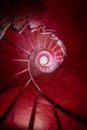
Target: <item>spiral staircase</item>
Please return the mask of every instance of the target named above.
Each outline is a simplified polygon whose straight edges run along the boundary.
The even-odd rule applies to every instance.
[[[1,37],[0,44],[0,130],[71,130],[87,130],[87,114],[86,107],[87,109],[86,101],[82,101],[86,97],[86,88],[84,88],[85,94],[84,94],[82,86],[86,84],[83,81],[83,77],[81,76],[78,68],[82,66],[78,65],[77,67],[73,62],[73,53],[67,50],[73,48],[73,46],[70,47],[64,44],[58,36],[57,32],[53,26],[54,23],[49,19],[49,15],[45,10],[45,13],[43,12],[39,15],[36,13],[25,16],[23,18],[18,16],[11,21],[4,21],[1,27],[0,34],[0,39]],[[78,58],[79,49],[77,48],[74,52]],[[48,19],[45,20],[46,16]],[[82,63],[83,60],[80,59]],[[77,46],[75,43],[75,47]]]

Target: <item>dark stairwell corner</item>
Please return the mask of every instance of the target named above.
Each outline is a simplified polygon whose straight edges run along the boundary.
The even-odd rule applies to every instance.
[[[87,4],[85,0],[81,1],[82,0],[0,0],[0,130],[87,130]]]

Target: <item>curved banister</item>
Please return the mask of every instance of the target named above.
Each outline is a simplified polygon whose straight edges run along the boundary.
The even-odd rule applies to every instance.
[[[37,87],[36,83],[34,82],[34,80],[32,82],[33,82],[33,84],[34,84],[35,88],[37,88],[39,92],[50,104],[55,105],[55,107],[60,110],[72,118],[86,125],[87,125],[87,117],[81,115],[80,114],[76,113],[63,106],[48,97],[39,87]],[[38,88],[39,88],[39,89]]]

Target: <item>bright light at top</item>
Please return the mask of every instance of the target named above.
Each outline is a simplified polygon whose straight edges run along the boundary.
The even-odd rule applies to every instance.
[[[48,60],[49,59],[45,56],[42,56],[40,59],[40,64],[45,65],[47,64]]]

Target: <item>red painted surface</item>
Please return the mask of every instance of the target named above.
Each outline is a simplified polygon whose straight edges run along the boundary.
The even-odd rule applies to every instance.
[[[56,29],[58,33],[59,38],[61,39],[66,47],[67,52],[67,56],[61,66],[51,74],[46,74],[35,77],[35,81],[44,92],[48,96],[53,100],[70,109],[71,110],[87,117],[87,61],[87,46],[86,29],[87,25],[86,24],[86,20],[85,3],[83,3],[79,1],[75,2],[75,1],[71,2],[69,1],[57,2],[57,0],[52,1],[48,0],[45,1],[45,2],[47,6],[50,13],[52,14],[53,18],[57,24],[57,28]],[[18,76],[11,79],[9,79],[9,75],[10,76],[21,71],[22,70],[26,69],[27,64],[25,63],[27,62],[7,62],[3,61],[5,62],[0,62],[0,115],[2,114],[21,88],[27,81],[29,77],[28,72],[26,72]],[[31,113],[31,109],[33,105],[35,90],[33,85],[29,83],[29,86],[24,92],[20,99],[15,106],[5,121],[4,125],[4,129],[15,130],[24,130],[28,128]],[[39,96],[38,101],[35,120],[34,127],[35,130],[56,130],[55,116],[54,118],[52,107],[43,97]],[[0,40],[0,58],[27,59],[29,55],[25,53],[16,48]],[[72,119],[60,111],[58,111],[59,116],[62,126],[63,130],[86,130],[87,126],[84,125]],[[22,47],[28,51],[31,51],[31,47],[28,45],[26,41],[22,35],[10,29],[8,31],[7,29],[5,36],[3,37],[7,39],[11,42],[17,45]],[[26,34],[29,36],[28,31],[29,30],[25,29]],[[32,37],[34,44],[35,40],[33,35]]]

